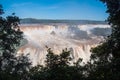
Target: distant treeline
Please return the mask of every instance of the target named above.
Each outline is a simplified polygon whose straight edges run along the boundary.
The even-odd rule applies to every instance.
[[[55,23],[59,23],[72,24],[107,24],[107,22],[103,21],[87,20],[59,20],[45,19],[41,19],[27,18],[23,18],[25,19],[21,19],[20,23],[21,21],[21,24],[39,24],[37,23],[46,24]]]

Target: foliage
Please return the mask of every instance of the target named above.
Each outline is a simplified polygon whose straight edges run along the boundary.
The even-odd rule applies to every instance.
[[[120,16],[119,18],[120,14],[120,0],[100,0],[105,3],[107,7],[107,12],[109,15],[108,20],[107,20],[109,24],[110,24],[112,28],[112,32],[110,36],[108,36],[108,37],[104,43],[93,49],[92,48],[92,52],[93,54],[91,56],[91,62],[90,62],[86,65],[88,73],[89,73],[88,80],[90,79],[95,80],[120,80]]]
[[[30,66],[29,67],[30,63],[28,62],[28,58],[24,56],[16,57],[16,47],[20,45],[20,42],[22,38],[22,33],[19,28],[18,23],[19,25],[19,18],[16,16],[15,16],[14,12],[11,16],[5,17],[7,18],[2,17],[3,12],[4,14],[3,9],[1,4],[0,6],[0,80],[23,80],[27,79],[27,73]]]
[[[59,55],[55,55],[50,49],[48,49],[48,53],[47,55],[46,62],[45,66],[37,66],[31,69],[32,74],[31,79],[36,80],[82,80],[86,79],[84,77],[84,73],[83,75],[84,68],[81,66],[77,64],[81,63],[82,60],[80,60],[76,63],[74,65],[70,65],[71,58],[70,57],[70,51],[66,50],[68,49],[61,51],[63,52]]]

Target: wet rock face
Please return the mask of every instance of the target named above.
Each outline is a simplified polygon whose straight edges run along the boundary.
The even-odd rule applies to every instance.
[[[92,48],[90,47],[95,47],[97,45],[104,39],[102,35],[97,35],[93,34],[94,29],[99,28],[103,28],[101,29],[97,29],[104,31],[103,29],[105,29],[106,32],[107,28],[109,31],[109,25],[78,25],[74,25],[58,24],[57,27],[53,25],[45,25],[37,24],[31,25],[27,24],[29,25],[21,25],[21,29],[24,33],[24,37],[27,41],[27,43],[19,48],[18,53],[18,55],[25,54],[23,55],[29,54],[29,56],[33,63],[33,65],[42,64],[44,64],[44,61],[46,57],[47,51],[47,47],[52,49],[55,54],[59,54],[61,53],[63,49],[68,48],[71,52],[71,57],[73,58],[73,62],[77,60],[79,58],[83,58],[84,63],[85,62],[88,61],[91,54],[90,49]],[[99,30],[98,32],[100,32]]]

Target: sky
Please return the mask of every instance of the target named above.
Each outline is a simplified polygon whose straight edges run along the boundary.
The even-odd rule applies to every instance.
[[[17,13],[15,14],[21,18],[29,18],[46,19],[64,19],[81,20],[99,20],[103,21],[107,19],[108,14],[106,12],[106,7],[103,3],[98,0],[0,0],[0,4],[2,4],[5,14],[4,13],[5,17],[7,15],[11,15],[11,13]]]

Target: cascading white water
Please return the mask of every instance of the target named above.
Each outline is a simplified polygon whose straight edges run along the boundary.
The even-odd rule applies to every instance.
[[[24,24],[25,25],[20,25],[21,27],[21,29],[24,33],[24,37],[27,41],[27,43],[21,47],[20,47],[18,51],[18,55],[23,54],[29,54],[29,56],[33,63],[33,65],[42,64],[44,64],[44,61],[46,57],[47,52],[47,48],[45,47],[51,48],[55,54],[59,54],[63,51],[62,50],[66,48],[70,50],[72,54],[73,61],[79,60],[77,59],[79,58],[83,58],[83,62],[84,62],[88,61],[91,54],[90,50],[91,48],[96,46],[97,45],[103,40],[103,36],[99,36],[95,34],[92,33],[92,30],[95,28],[109,28],[109,25],[94,25],[90,24],[82,25],[77,25],[59,24],[52,24],[48,25],[42,24]]]

